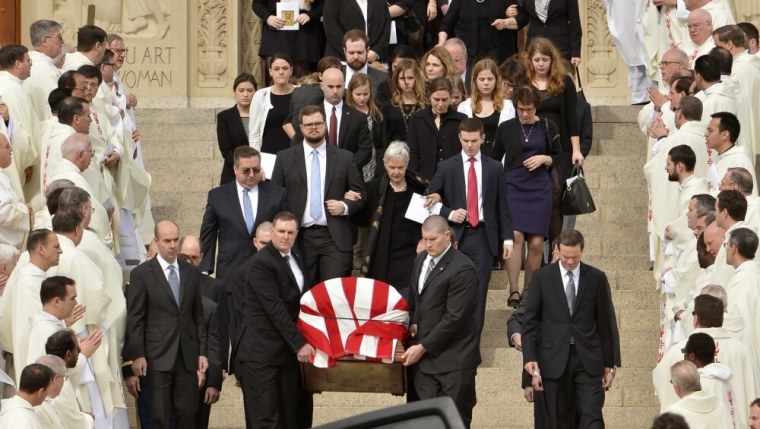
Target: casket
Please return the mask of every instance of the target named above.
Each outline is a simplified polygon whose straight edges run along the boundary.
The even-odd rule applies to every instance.
[[[302,363],[301,368],[305,389],[311,393],[321,393],[326,391],[343,392],[388,393],[402,397],[406,392],[406,367],[400,362],[400,358],[404,351],[403,346],[399,343],[394,361],[390,364],[356,359],[352,357],[345,357],[337,359],[337,366],[330,368],[318,368],[310,364]]]
[[[311,363],[300,364],[305,389],[313,394],[328,391],[406,394],[406,369],[401,362],[403,351],[402,340],[408,336],[408,317],[407,304],[394,288],[382,282],[371,279],[350,277],[331,279],[316,285],[303,295],[297,326],[307,340],[317,351]]]

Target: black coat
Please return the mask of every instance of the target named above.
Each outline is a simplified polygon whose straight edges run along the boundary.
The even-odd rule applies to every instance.
[[[540,20],[536,12],[534,0],[518,0],[518,6],[526,13],[518,15],[518,25],[522,27],[529,23],[528,38],[529,40],[535,37],[545,37],[551,40],[566,59],[581,56],[581,47],[582,31],[581,27],[578,0],[552,0],[549,7],[547,19],[545,23]]]
[[[435,173],[438,162],[447,159],[461,151],[461,146],[458,135],[459,123],[467,116],[451,108],[441,116],[440,129],[436,128],[434,115],[430,106],[424,109],[414,113],[409,120],[407,135],[407,144],[410,149],[410,158],[409,169],[418,173],[423,179],[430,180]]]
[[[233,169],[234,161],[234,152],[237,147],[242,146],[246,146],[250,143],[242,121],[247,119],[242,119],[236,105],[231,108],[221,111],[217,115],[217,138],[219,149],[224,161],[220,181],[220,185],[233,181],[235,177]]]
[[[384,0],[367,0],[367,8],[368,20],[366,24],[361,10],[355,0],[325,0],[323,11],[323,23],[326,39],[325,56],[334,56],[345,61],[343,49],[343,37],[346,32],[353,29],[359,29],[365,32],[365,23],[369,44],[368,48],[378,54],[381,60],[388,61],[388,46],[390,38],[390,17],[387,4]]]

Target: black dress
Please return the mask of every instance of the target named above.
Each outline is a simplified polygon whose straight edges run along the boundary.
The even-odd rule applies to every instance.
[[[321,27],[322,12],[324,0],[314,0],[309,11],[300,9],[300,13],[306,13],[311,18],[306,25],[301,25],[297,31],[275,30],[266,25],[266,20],[268,16],[276,14],[276,0],[253,0],[252,7],[256,15],[262,20],[261,41],[259,52],[259,56],[268,57],[278,53],[284,53],[288,55],[295,61],[303,61],[316,64],[321,58],[323,43]]]
[[[385,135],[386,141],[384,142],[386,147],[389,143],[397,140],[406,142],[408,129],[408,124],[412,114],[419,110],[419,105],[415,104],[405,104],[398,107],[389,102],[382,106],[382,111],[386,130]]]
[[[579,136],[579,129],[577,115],[576,111],[577,107],[577,95],[574,82],[569,76],[565,76],[564,83],[565,88],[562,93],[553,96],[549,95],[547,90],[539,90],[542,100],[540,107],[537,112],[538,116],[549,119],[559,127],[562,156],[560,164],[562,177],[567,178],[570,176],[572,169],[572,146],[570,140],[570,136]]]
[[[484,127],[485,139],[481,147],[481,152],[490,155],[494,144],[494,137],[499,124],[500,112],[494,111],[491,115],[486,117],[482,117],[475,115],[474,117],[480,120]]]
[[[273,107],[268,111],[263,134],[261,151],[267,153],[275,154],[282,150],[291,147],[291,141],[283,130],[282,126],[289,111],[290,101],[292,94],[278,95],[271,93],[270,100]]]

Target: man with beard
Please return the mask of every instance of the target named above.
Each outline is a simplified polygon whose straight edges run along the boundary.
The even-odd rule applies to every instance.
[[[343,38],[343,50],[346,60],[346,65],[343,69],[345,76],[345,87],[347,88],[350,81],[354,74],[361,73],[366,74],[372,84],[372,90],[377,98],[379,85],[389,80],[388,73],[368,66],[368,47],[369,41],[365,32],[359,29],[355,29],[347,32]],[[377,99],[375,101],[379,104],[389,100]]]
[[[286,188],[290,207],[297,218],[301,231],[299,239],[305,262],[304,274],[309,285],[328,279],[350,275],[352,264],[353,238],[354,234],[348,216],[357,211],[365,204],[366,196],[363,179],[350,152],[328,144],[325,139],[325,112],[321,106],[306,106],[300,112],[300,126],[305,141],[279,153],[272,176],[272,182]],[[342,73],[330,68],[323,75],[323,85],[330,81],[327,76],[328,72]],[[355,199],[345,198],[347,191],[353,191]]]

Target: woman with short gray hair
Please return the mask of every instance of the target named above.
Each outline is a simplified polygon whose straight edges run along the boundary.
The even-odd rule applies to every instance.
[[[383,156],[384,173],[367,183],[367,203],[362,211],[356,213],[353,218],[358,225],[368,227],[368,234],[362,261],[362,273],[367,277],[383,281],[394,287],[407,299],[417,245],[421,237],[420,224],[405,218],[405,214],[414,193],[422,195],[426,191],[427,183],[408,169],[410,154],[409,147],[402,141],[393,141],[387,148]]]

